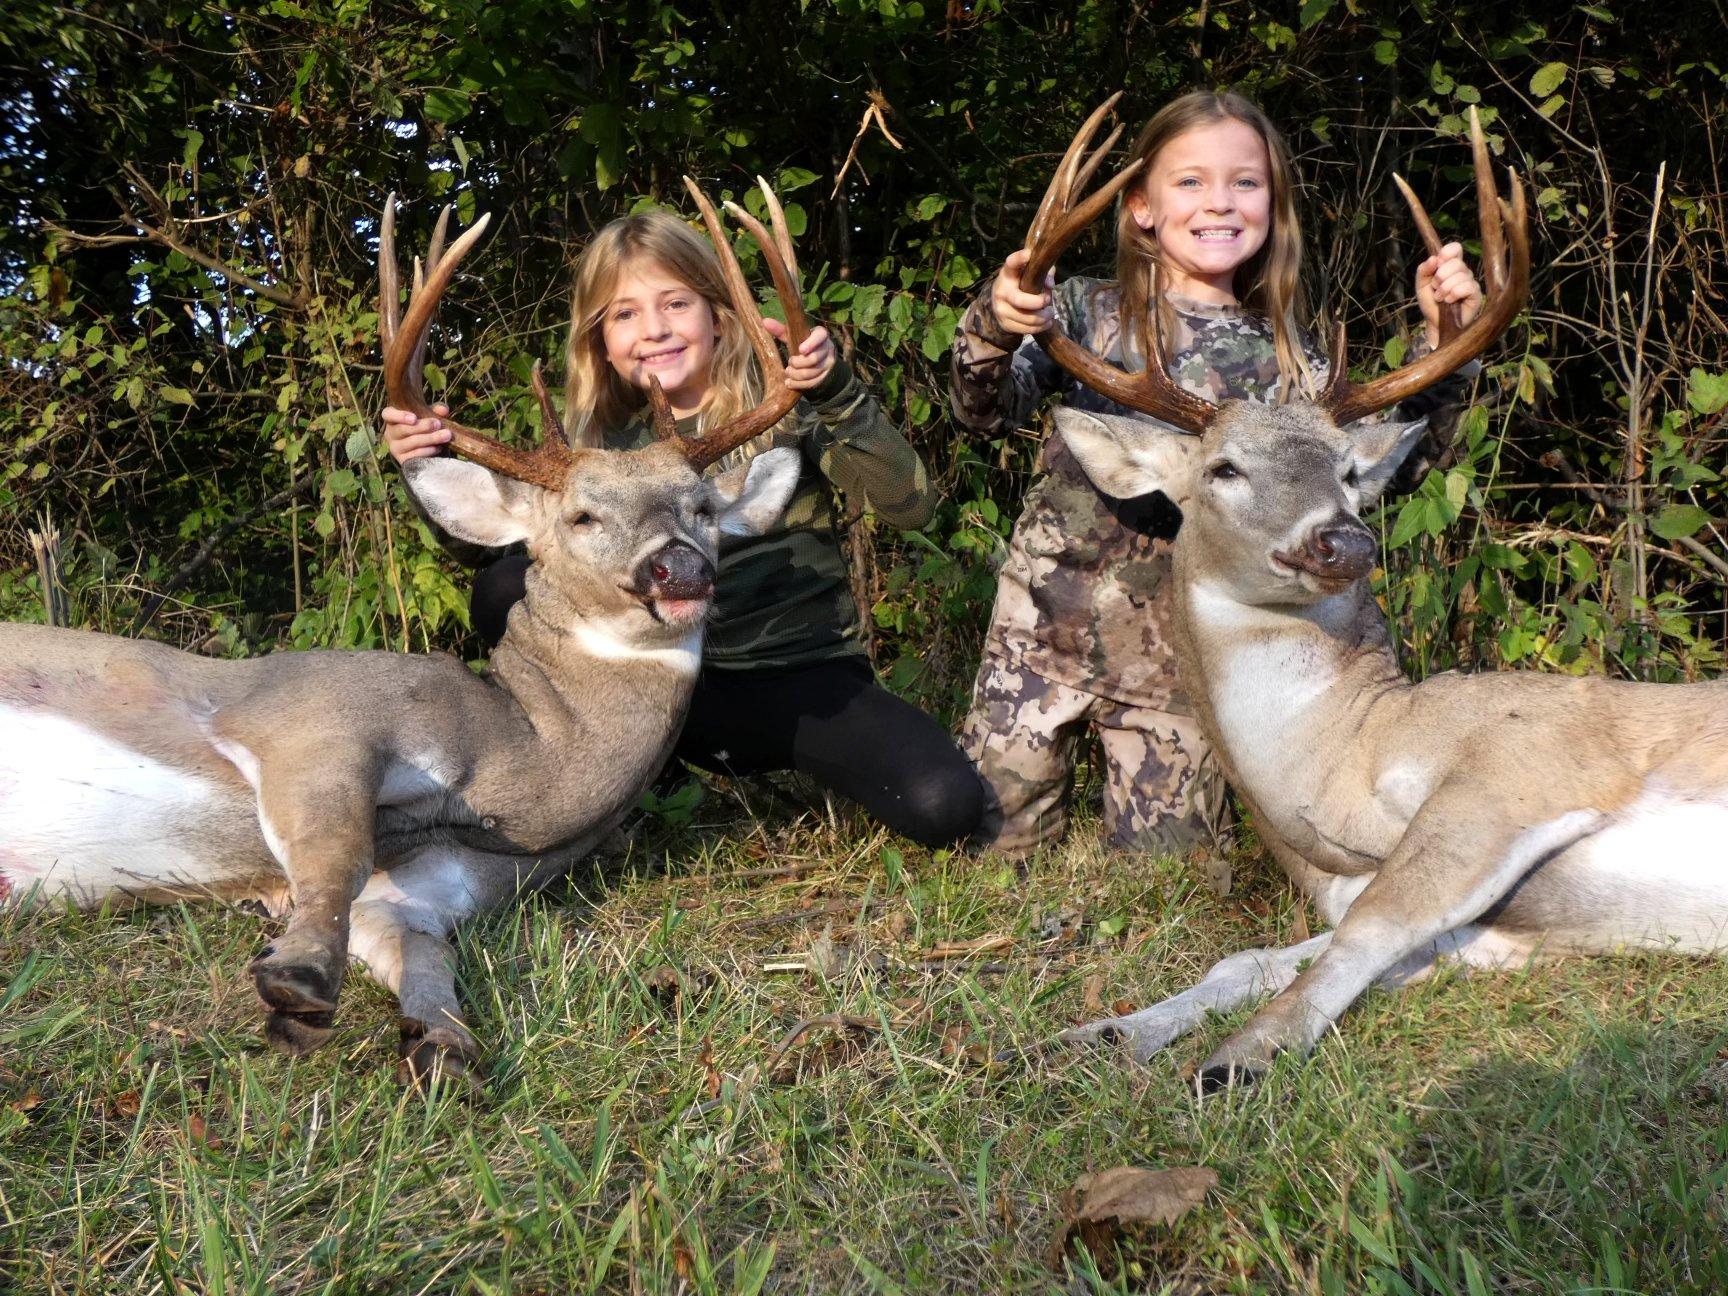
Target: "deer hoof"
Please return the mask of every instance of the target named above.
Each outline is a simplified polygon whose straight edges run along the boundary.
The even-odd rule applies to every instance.
[[[334,1012],[294,1013],[274,1010],[266,1017],[265,1036],[272,1049],[290,1056],[303,1056],[323,1044],[333,1032]]]
[[[302,1015],[334,1012],[341,982],[340,965],[334,973],[314,962],[289,962],[271,946],[252,962],[249,969],[260,997],[266,1006],[279,1013]]]
[[[428,1092],[436,1083],[454,1084],[458,1091],[469,1096],[479,1096],[483,1086],[471,1067],[480,1057],[479,1047],[466,1032],[443,1027],[427,1027],[422,1022],[403,1020],[396,1079],[406,1087]]]
[[[1196,1075],[1196,1082],[1201,1094],[1214,1094],[1233,1087],[1247,1087],[1258,1083],[1270,1068],[1269,1063],[1237,1061],[1226,1062],[1210,1061],[1199,1069]]]

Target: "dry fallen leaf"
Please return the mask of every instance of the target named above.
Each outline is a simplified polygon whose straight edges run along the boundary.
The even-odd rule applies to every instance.
[[[136,1091],[126,1091],[112,1100],[112,1110],[117,1117],[129,1119],[137,1115],[141,1107],[140,1097]]]
[[[673,1012],[686,988],[686,979],[679,969],[669,964],[661,964],[649,972],[643,979],[644,986],[663,1012]]]
[[[1047,1257],[1052,1268],[1060,1271],[1071,1243],[1078,1237],[1101,1265],[1128,1225],[1170,1225],[1193,1209],[1217,1186],[1218,1174],[1209,1168],[1196,1166],[1152,1170],[1138,1167],[1120,1167],[1081,1177],[1064,1198],[1064,1216],[1053,1236]]]
[[[1082,1012],[1086,1021],[1094,1020],[1105,1015],[1104,1004],[1102,998],[1103,977],[1101,973],[1093,973],[1086,978],[1083,984]]]
[[[42,1103],[40,1093],[34,1089],[30,1089],[20,1098],[8,1104],[10,1110],[18,1114],[26,1114]]]

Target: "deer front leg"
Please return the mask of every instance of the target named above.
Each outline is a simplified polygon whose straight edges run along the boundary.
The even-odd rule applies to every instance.
[[[1145,1063],[1155,1053],[1199,1026],[1210,1014],[1225,1013],[1289,986],[1305,963],[1319,956],[1331,941],[1333,933],[1326,932],[1287,948],[1245,950],[1217,962],[1200,982],[1185,991],[1137,1012],[1089,1023],[1062,1033],[1061,1040],[1072,1044],[1118,1041],[1127,1047],[1137,1062]]]
[[[274,1048],[301,1055],[322,1043],[331,1031],[348,953],[350,909],[372,871],[376,785],[376,771],[364,765],[334,772],[328,766],[311,776],[302,762],[259,765],[257,781],[260,826],[287,879],[292,904],[286,930],[256,957],[249,968],[261,1000],[269,1011],[265,1033]]]
[[[437,1078],[456,1080],[470,1087],[477,1087],[469,1068],[480,1056],[479,1046],[461,1018],[454,977],[455,953],[446,938],[410,927],[411,912],[390,900],[368,900],[364,896],[353,909],[350,955],[398,997],[401,1041],[397,1077],[404,1084],[422,1088]]]
[[[1279,1052],[1307,1053],[1353,1001],[1377,979],[1448,932],[1474,920],[1538,864],[1596,830],[1607,818],[1601,811],[1577,809],[1549,814],[1474,781],[1443,784],[1421,807],[1396,848],[1338,924],[1327,950],[1208,1059],[1201,1069],[1201,1083],[1209,1088],[1260,1075]]]

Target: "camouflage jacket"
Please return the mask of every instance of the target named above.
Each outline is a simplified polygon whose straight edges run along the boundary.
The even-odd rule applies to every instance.
[[[786,667],[864,653],[860,616],[850,590],[847,565],[840,546],[834,488],[869,506],[888,524],[912,530],[927,525],[937,502],[924,463],[850,368],[841,360],[821,387],[807,394],[787,419],[737,454],[747,456],[776,445],[797,446],[804,461],[797,487],[778,525],[761,536],[721,539],[716,600],[704,643],[704,666],[732,670]],[[510,551],[464,544],[433,526],[434,537],[461,563],[478,567]],[[608,449],[632,449],[648,443],[654,435],[647,418],[640,415],[604,438]],[[680,422],[678,431],[691,436],[697,431],[695,417]]]
[[[1161,493],[1126,501],[1110,499],[1092,485],[1059,437],[1050,437],[1040,453],[1041,474],[1029,489],[1002,567],[986,651],[1059,682],[1126,704],[1187,713],[1178,685],[1169,619],[1169,545],[1181,516]],[[972,303],[962,320],[954,352],[952,406],[963,428],[990,436],[1029,423],[1043,397],[1054,394],[1075,408],[1114,413],[1130,412],[1071,379],[1032,339],[1008,333],[997,324],[987,292]],[[1176,323],[1170,372],[1184,387],[1217,403],[1229,398],[1269,401],[1277,396],[1280,379],[1270,324],[1259,315],[1170,295]],[[1059,284],[1056,294],[1057,319],[1069,337],[1127,370],[1144,368],[1140,354],[1124,357],[1116,288],[1112,282],[1076,277]],[[1398,417],[1413,419],[1456,404],[1465,381],[1454,377],[1400,407]],[[1302,341],[1317,377],[1323,379],[1329,365],[1309,338]]]

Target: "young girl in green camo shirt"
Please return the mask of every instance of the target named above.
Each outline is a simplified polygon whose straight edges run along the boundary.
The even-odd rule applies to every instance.
[[[749,455],[776,444],[799,447],[805,468],[780,524],[760,537],[722,539],[713,617],[706,633],[703,666],[675,756],[710,771],[743,774],[795,768],[856,801],[886,826],[926,845],[949,845],[973,829],[982,808],[982,790],[971,765],[938,722],[877,685],[868,661],[835,525],[835,489],[863,498],[891,525],[910,528],[927,524],[936,500],[922,461],[837,353],[825,330],[817,327],[787,363],[787,383],[804,394],[791,416],[739,453]],[[647,211],[609,223],[584,250],[576,271],[567,357],[566,417],[572,442],[622,450],[646,444],[654,435],[644,404],[651,377],[659,379],[686,436],[754,407],[761,391],[754,355],[729,303],[714,250],[708,240],[667,211]],[[442,538],[457,559],[481,568],[472,597],[475,628],[491,643],[502,637],[508,612],[523,596],[526,556],[484,551]],[[397,461],[439,452],[450,437],[441,420],[385,409],[386,442]]]
[[[1113,501],[1094,488],[1059,438],[1050,438],[1009,545],[963,741],[988,786],[984,822],[975,840],[1018,855],[1061,835],[1077,746],[1090,728],[1104,749],[1104,823],[1111,843],[1132,851],[1184,851],[1213,840],[1225,812],[1225,789],[1210,748],[1178,681],[1170,630],[1169,545],[1181,516],[1160,493],[1136,501]],[[1116,279],[1072,279],[1037,294],[1019,288],[1026,252],[1015,252],[962,320],[954,354],[952,404],[962,426],[988,437],[1025,424],[1048,393],[1084,410],[1128,413],[1059,370],[1030,337],[1055,322],[1073,339],[1128,371],[1141,369],[1155,338],[1163,343],[1159,359],[1181,385],[1215,403],[1231,398],[1275,402],[1319,389],[1328,363],[1301,330],[1301,243],[1290,158],[1278,131],[1256,106],[1236,93],[1195,92],[1166,105],[1141,131],[1130,154],[1145,165],[1119,205]],[[1433,345],[1441,303],[1458,302],[1467,322],[1480,310],[1480,290],[1455,242],[1417,267],[1416,293]],[[1459,400],[1465,381],[1459,376],[1404,404],[1397,416],[1409,421]]]

